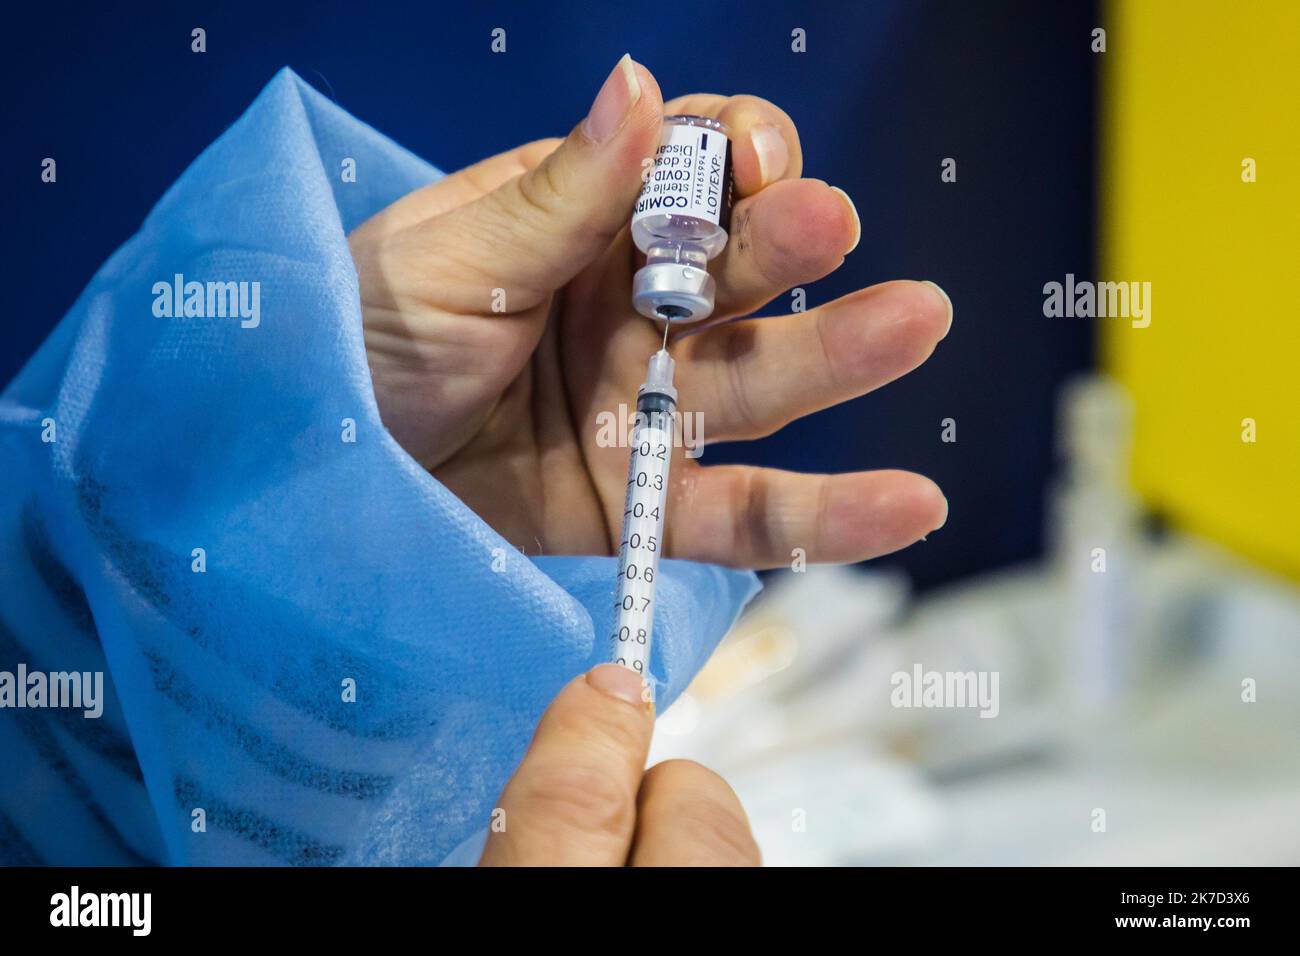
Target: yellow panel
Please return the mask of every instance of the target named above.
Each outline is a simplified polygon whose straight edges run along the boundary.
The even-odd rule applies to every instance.
[[[1107,52],[1102,55],[1100,280],[1151,281],[1151,324],[1141,329],[1122,319],[1101,319],[1103,365],[1131,390],[1138,410],[1133,482],[1144,499],[1186,529],[1205,535],[1262,564],[1300,579],[1300,1],[1122,0],[1106,7]],[[1256,421],[1257,441],[1243,442],[1243,418]],[[1242,182],[1245,158],[1255,159],[1257,182]]]

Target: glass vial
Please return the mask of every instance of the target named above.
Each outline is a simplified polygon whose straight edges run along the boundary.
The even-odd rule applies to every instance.
[[[721,252],[728,239],[732,198],[731,153],[727,127],[719,121],[699,116],[676,115],[665,117],[661,141],[632,215],[631,233],[637,248],[647,255],[647,264],[636,273],[633,283],[633,303],[638,312],[650,318],[687,322],[703,320],[713,312],[716,283],[707,270],[707,262]]]

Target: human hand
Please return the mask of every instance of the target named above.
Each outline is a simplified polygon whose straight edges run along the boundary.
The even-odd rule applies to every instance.
[[[653,707],[639,675],[620,665],[604,664],[568,683],[541,718],[527,754],[501,795],[498,807],[500,827],[492,827],[479,865],[656,866],[756,866],[761,859],[744,811],[731,788],[717,775],[692,761],[672,760],[644,771],[653,725]]]
[[[948,331],[952,307],[935,285],[904,281],[884,283],[796,315],[736,321],[785,290],[833,272],[857,243],[860,225],[848,197],[818,180],[801,179],[802,155],[797,130],[783,111],[754,96],[691,95],[664,104],[652,74],[625,56],[605,81],[587,118],[564,140],[538,141],[495,156],[404,197],[356,229],[349,240],[359,275],[368,356],[382,420],[404,448],[511,543],[533,553],[614,553],[621,524],[628,451],[597,445],[597,415],[630,405],[662,333],[629,305],[637,254],[627,228],[646,158],[654,155],[664,112],[706,115],[723,120],[731,129],[736,196],[730,241],[709,269],[717,281],[717,306],[710,327],[671,338],[682,411],[700,413],[710,441],[758,438],[802,416],[869,392],[920,365]],[[930,480],[910,472],[882,471],[820,476],[741,466],[704,467],[675,450],[664,547],[668,556],[753,568],[788,565],[793,548],[802,548],[809,561],[852,562],[903,548],[944,523],[948,503]]]

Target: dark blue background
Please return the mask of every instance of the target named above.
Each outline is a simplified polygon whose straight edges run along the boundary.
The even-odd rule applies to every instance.
[[[531,139],[564,134],[583,115],[602,79],[625,50],[652,69],[668,97],[690,92],[747,92],[767,97],[786,109],[800,127],[808,176],[824,179],[853,195],[863,222],[863,242],[839,273],[809,288],[809,306],[888,277],[929,278],[943,286],[957,303],[954,330],[922,370],[872,395],[803,421],[760,443],[711,449],[705,461],[742,460],[812,471],[904,466],[933,476],[948,494],[952,511],[947,527],[896,558],[924,586],[1031,556],[1040,550],[1044,485],[1053,463],[1054,391],[1064,376],[1093,362],[1087,326],[1042,317],[1042,283],[1070,272],[1091,274],[1093,194],[1093,65],[1088,33],[1100,22],[1090,4],[923,2],[812,4],[750,2],[655,4],[270,3],[29,5],[8,9],[2,53],[5,312],[0,382],[11,379],[109,254],[132,234],[155,201],[201,150],[237,117],[278,68],[287,64],[355,115],[446,170]],[[41,159],[58,160],[58,184],[40,183]],[[943,157],[958,159],[958,183],[939,181]],[[190,29],[206,28],[208,52],[190,53]],[[958,443],[940,442],[940,420],[957,419]],[[506,28],[508,53],[490,53],[490,32]],[[807,53],[790,52],[793,28],[807,30]]]

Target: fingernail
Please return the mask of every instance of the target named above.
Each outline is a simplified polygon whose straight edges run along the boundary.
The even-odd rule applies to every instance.
[[[954,311],[952,301],[946,292],[937,284],[929,280],[922,280],[924,284],[929,286],[936,291],[943,300],[947,309],[947,325],[945,329],[944,336],[948,334],[952,326]]]
[[[832,186],[831,189],[842,197],[844,201],[847,205],[852,215],[854,226],[854,239],[852,244],[845,254],[846,255],[856,249],[860,241],[861,235],[861,223],[855,206],[852,200],[845,191],[837,187]]]
[[[758,159],[761,181],[761,185],[767,185],[780,179],[787,169],[789,158],[789,150],[783,135],[777,126],[769,124],[761,124],[753,128],[750,135],[752,144]]]
[[[633,105],[637,102],[641,94],[640,86],[629,54],[625,54],[618,62],[602,86],[584,123],[586,135],[597,144],[603,144],[613,137],[622,124],[624,118]]]
[[[590,670],[586,676],[588,684],[600,691],[639,707],[648,702],[649,698],[646,692],[646,683],[638,673],[627,667],[617,664],[602,664]]]

